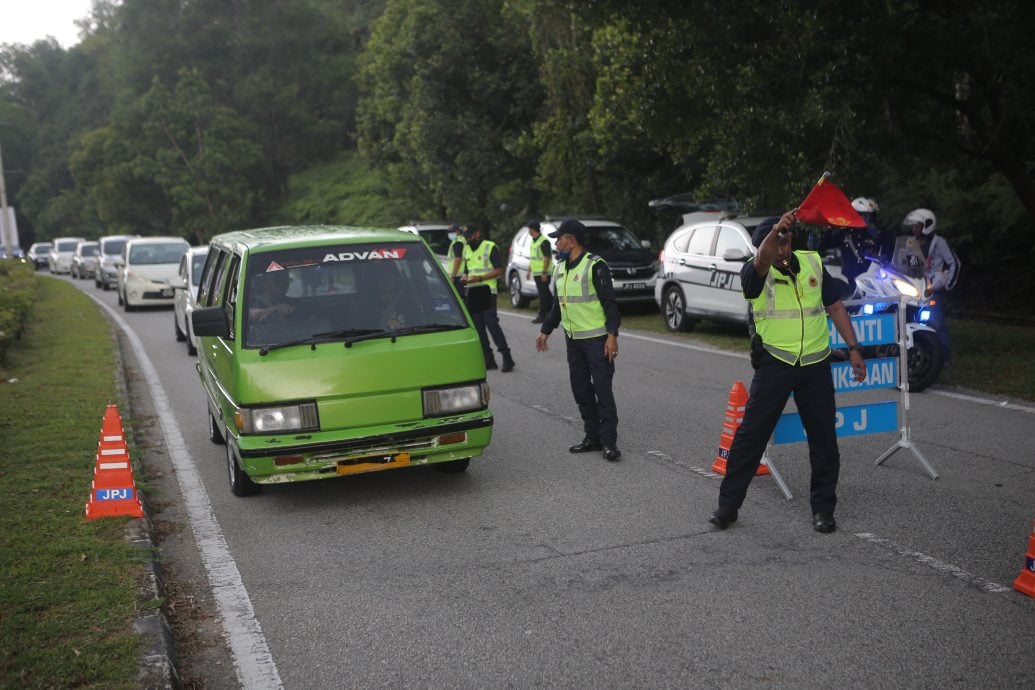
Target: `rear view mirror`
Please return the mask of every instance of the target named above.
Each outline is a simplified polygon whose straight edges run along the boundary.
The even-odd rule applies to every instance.
[[[724,261],[738,262],[745,261],[751,257],[741,249],[737,248],[730,248],[725,251],[722,257]]]
[[[226,313],[221,306],[214,306],[195,310],[190,313],[193,332],[198,337],[212,337],[229,338],[230,328]]]

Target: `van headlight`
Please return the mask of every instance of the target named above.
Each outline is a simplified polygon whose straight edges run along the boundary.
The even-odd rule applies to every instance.
[[[238,431],[243,434],[266,434],[318,430],[319,424],[315,402],[288,405],[248,408],[238,408],[235,414],[235,421]]]
[[[423,390],[423,399],[424,417],[440,416],[482,409],[488,404],[488,386],[486,382],[481,382],[455,387]]]

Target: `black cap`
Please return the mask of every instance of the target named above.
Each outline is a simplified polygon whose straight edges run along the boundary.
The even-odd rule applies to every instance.
[[[539,221],[535,220],[530,220],[527,224],[527,228],[539,230],[541,229]]]
[[[776,224],[780,221],[780,217],[771,217],[764,220],[757,226],[752,235],[752,242],[755,247],[759,247],[765,238]]]
[[[567,219],[561,223],[557,230],[549,234],[549,237],[556,239],[565,234],[572,234],[581,245],[586,245],[586,228],[580,221],[573,219]]]
[[[459,225],[455,224],[451,224],[448,228],[447,232],[457,232],[461,231],[461,227]]]
[[[469,239],[477,232],[477,228],[472,224],[466,224],[464,232],[465,237]]]

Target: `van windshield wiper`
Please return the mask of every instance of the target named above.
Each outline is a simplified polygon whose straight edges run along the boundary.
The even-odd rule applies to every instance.
[[[346,348],[351,347],[353,343],[382,338],[390,338],[393,343],[401,336],[461,329],[466,326],[454,324],[433,324],[424,324],[408,327],[376,331],[346,339],[344,342]]]
[[[306,337],[280,343],[276,343],[264,346],[258,352],[259,356],[264,356],[273,350],[308,344],[314,349],[317,343],[333,341],[343,338],[367,336],[373,334],[377,336],[385,332],[381,329],[346,329],[340,330],[316,333]]]

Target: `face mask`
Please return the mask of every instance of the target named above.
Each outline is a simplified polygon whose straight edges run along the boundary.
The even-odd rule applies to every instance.
[[[559,261],[565,261],[567,260],[569,256],[569,252],[565,251],[561,252],[557,252],[556,256]]]

